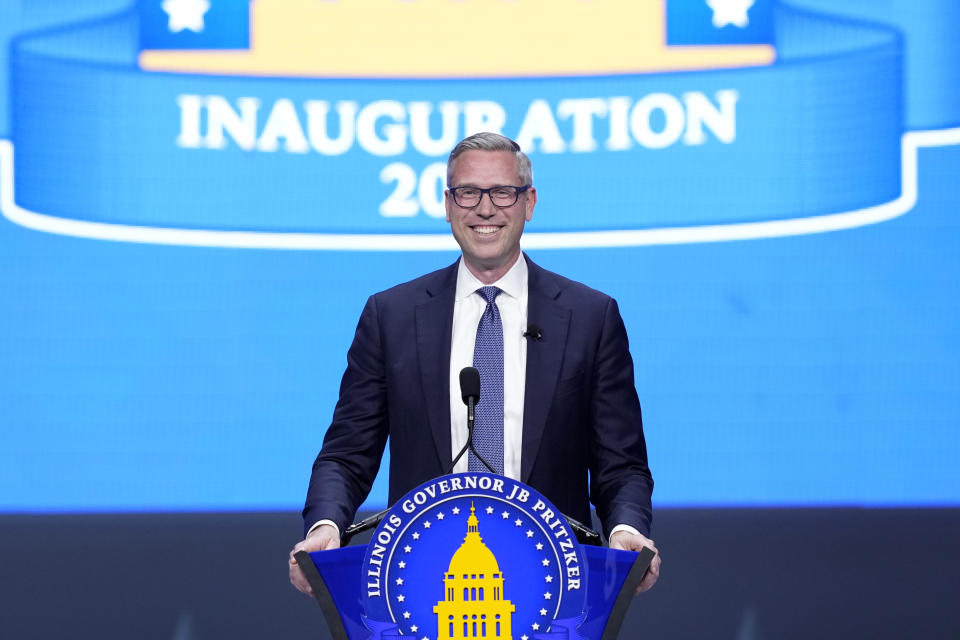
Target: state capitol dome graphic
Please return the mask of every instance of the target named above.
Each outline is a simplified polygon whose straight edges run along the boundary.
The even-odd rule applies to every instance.
[[[565,518],[535,490],[516,481],[492,474],[471,473],[439,478],[414,489],[395,504],[381,522],[367,548],[361,568],[362,610],[360,637],[370,640],[405,637],[421,640],[513,639],[518,640],[579,640],[586,636],[578,631],[586,613],[586,558]]]
[[[504,595],[504,578],[495,555],[484,543],[479,531],[479,523],[472,503],[467,523],[467,532],[463,542],[451,558],[448,570],[444,575],[444,598],[433,607],[433,612],[437,614],[438,640],[449,640],[463,638],[512,638],[511,623],[515,607]]]

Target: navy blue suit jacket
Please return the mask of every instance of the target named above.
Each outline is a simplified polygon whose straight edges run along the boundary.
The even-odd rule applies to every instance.
[[[653,482],[648,467],[639,405],[625,328],[615,301],[606,295],[541,268],[525,257],[529,272],[528,320],[542,328],[542,340],[528,340],[520,480],[536,488],[564,513],[589,524],[591,500],[606,533],[616,524],[628,524],[649,536]],[[332,519],[342,531],[352,522],[377,473],[388,436],[390,444],[389,497],[390,505],[416,486],[444,473],[451,463],[449,363],[457,263],[370,297],[361,315],[342,381],[334,416],[314,465],[303,515],[306,528],[321,519]]]

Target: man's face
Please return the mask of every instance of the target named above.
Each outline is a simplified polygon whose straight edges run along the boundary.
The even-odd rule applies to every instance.
[[[536,200],[536,190],[532,188],[520,194],[516,203],[511,206],[501,208],[494,205],[487,194],[483,195],[479,204],[471,209],[458,206],[448,189],[445,193],[446,219],[451,225],[452,232],[462,250],[466,264],[474,274],[479,276],[479,272],[496,272],[496,278],[504,274],[520,255],[520,240],[525,222],[531,219]],[[449,187],[471,186],[485,189],[498,186],[523,186],[518,175],[516,157],[512,152],[472,150],[463,153],[455,159]]]

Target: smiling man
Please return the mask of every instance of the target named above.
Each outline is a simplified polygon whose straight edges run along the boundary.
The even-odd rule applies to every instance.
[[[470,454],[457,461],[454,472],[493,470],[535,487],[566,515],[589,523],[591,501],[612,548],[657,550],[650,538],[652,478],[648,467],[640,409],[624,323],[613,298],[539,267],[521,252],[520,238],[537,202],[530,161],[515,142],[497,133],[479,133],[462,140],[449,155],[445,196],[446,218],[463,254],[455,264],[370,297],[362,313],[348,359],[332,421],[313,467],[304,513],[306,537],[293,548],[289,559],[291,583],[306,594],[311,591],[292,554],[335,548],[370,489],[390,436],[389,500],[391,504],[413,488],[447,471],[467,439],[466,412],[461,399],[459,372],[470,365],[479,370],[481,383],[474,439],[479,455]],[[660,558],[657,554],[639,588],[649,589],[659,576]]]
[[[468,270],[483,283],[488,285],[496,282],[517,262],[521,254],[520,239],[526,222],[531,220],[536,202],[536,188],[532,186],[529,161],[517,155],[519,151],[491,151],[480,148],[488,138],[475,136],[460,143],[448,160],[448,188],[445,194],[446,219],[451,225],[451,230],[463,253],[463,261]]]

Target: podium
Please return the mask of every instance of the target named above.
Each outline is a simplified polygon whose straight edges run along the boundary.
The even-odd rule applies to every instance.
[[[300,552],[295,557],[310,584],[335,640],[372,640],[410,638],[421,640],[461,640],[477,638],[527,640],[611,640],[617,637],[624,616],[637,587],[655,554],[647,548],[638,553],[580,544],[565,517],[532,487],[502,476],[484,473],[463,473],[436,478],[414,489],[388,510],[368,544],[312,553]]]

